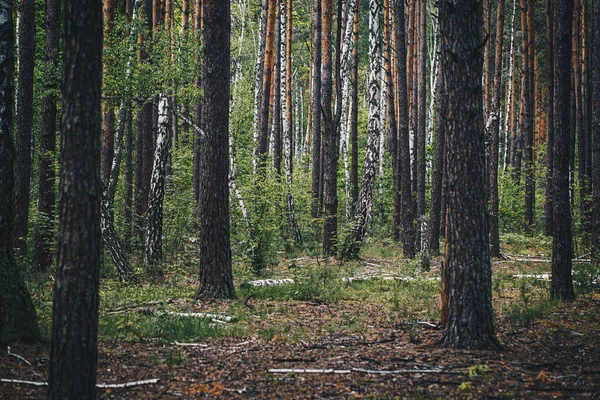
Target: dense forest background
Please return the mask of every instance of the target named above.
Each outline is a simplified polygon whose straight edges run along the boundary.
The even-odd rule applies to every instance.
[[[251,265],[258,271],[284,257],[293,257],[299,253],[320,254],[324,249],[322,226],[325,210],[314,201],[323,203],[323,170],[312,172],[324,161],[314,132],[313,55],[313,3],[298,1],[288,10],[285,2],[275,2],[276,14],[269,22],[259,2],[241,1],[232,3],[230,125],[229,138],[232,255],[238,263]],[[107,244],[103,263],[105,274],[113,274],[111,265],[121,251],[132,265],[142,267],[149,194],[155,145],[143,147],[141,139],[158,136],[158,96],[168,95],[166,179],[162,223],[162,252],[166,265],[194,262],[182,255],[197,235],[198,154],[202,149],[201,121],[202,23],[198,2],[166,1],[157,11],[148,5],[107,1],[104,8],[103,137],[103,180],[107,183],[113,166],[115,183],[109,205],[114,223],[110,228],[121,245]],[[497,181],[496,222],[500,240],[492,234],[493,252],[499,255],[498,244],[516,234],[536,235],[543,241],[552,232],[551,154],[547,150],[553,139],[553,100],[552,42],[548,40],[551,2],[484,2],[484,105],[490,148],[499,155],[494,165],[489,160],[490,176]],[[48,99],[60,84],[53,70],[60,70],[62,56],[49,54],[49,38],[51,1],[20,2],[19,9],[17,44],[19,58],[16,144],[16,242],[21,258],[41,270],[49,270],[56,236],[56,195],[59,161],[57,126],[45,122]],[[437,255],[439,231],[444,236],[443,185],[436,183],[435,172],[444,151],[434,151],[445,122],[439,111],[439,30],[437,3],[424,1],[406,3],[409,134],[418,249]],[[337,196],[336,251],[342,254],[353,230],[354,211],[363,174],[368,137],[369,99],[369,4],[363,1],[356,10],[358,35],[352,38],[352,24],[346,24],[347,9],[355,4],[340,2],[332,9],[332,106],[339,155],[335,160]],[[576,1],[574,13],[571,124],[571,197],[576,255],[590,253],[592,153],[591,28],[592,2]],[[394,80],[395,38],[394,8],[386,1],[378,33],[380,65],[378,110],[380,122],[371,213],[369,209],[367,241],[399,241],[392,148],[386,107],[398,107],[387,99],[387,81]],[[264,76],[258,74],[268,65],[271,72],[265,127],[259,125]],[[265,174],[257,178],[257,163],[266,162]],[[355,77],[352,73],[354,47],[358,63]],[[152,103],[154,119],[142,117]],[[349,50],[344,54],[343,40],[349,41]],[[260,149],[259,140],[267,140],[266,149]],[[356,116],[348,111],[356,101]],[[118,265],[119,273],[131,267]],[[315,192],[315,176],[321,181]],[[356,84],[356,99],[350,96]],[[356,138],[347,134],[356,128]]]

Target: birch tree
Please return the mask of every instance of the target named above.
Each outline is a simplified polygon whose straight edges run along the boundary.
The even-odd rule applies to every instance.
[[[166,94],[159,94],[158,121],[158,128],[152,173],[148,209],[147,224],[145,238],[144,265],[146,272],[151,275],[159,276],[163,275],[162,258],[163,260],[162,245],[163,205],[167,163],[169,152],[171,129],[171,114],[169,100]]]
[[[380,105],[381,65],[380,23],[381,3],[377,0],[371,0],[369,8],[369,92],[368,137],[366,153],[364,163],[363,176],[358,200],[355,211],[354,220],[351,227],[351,232],[344,246],[342,257],[352,259],[357,258],[371,218],[373,189],[379,153],[379,145],[381,125]]]

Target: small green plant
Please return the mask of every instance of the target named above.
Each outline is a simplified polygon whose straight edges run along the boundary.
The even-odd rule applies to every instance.
[[[575,263],[573,266],[573,280],[579,294],[591,293],[594,289],[599,287],[600,277],[600,267],[591,263]]]
[[[480,376],[485,378],[490,370],[489,366],[486,364],[477,364],[470,366],[467,370],[469,377],[475,377]]]

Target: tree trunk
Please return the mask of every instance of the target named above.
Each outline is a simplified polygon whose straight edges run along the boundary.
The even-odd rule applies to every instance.
[[[509,59],[508,76],[505,105],[505,120],[504,124],[505,128],[505,135],[504,154],[502,158],[503,164],[503,172],[506,171],[506,167],[511,164],[511,149],[513,145],[512,137],[513,133],[514,125],[512,118],[515,113],[516,104],[514,100],[514,83],[515,79],[514,68],[516,55],[515,44],[515,32],[516,10],[516,1],[513,0],[512,12],[510,29],[511,29],[509,50],[508,55]]]
[[[448,100],[445,91],[444,75],[442,62],[438,66],[438,74],[436,92],[436,115],[435,128],[434,151],[434,164],[431,195],[430,219],[431,223],[429,243],[431,254],[435,256],[439,254],[439,239],[441,218],[445,216],[445,208],[442,207],[442,194],[445,168],[446,136],[447,120],[446,122]]]
[[[147,225],[145,239],[144,264],[146,273],[153,276],[162,276],[163,272],[162,232],[163,218],[163,206],[167,159],[168,159],[170,142],[171,116],[169,100],[165,93],[159,96],[159,112],[157,140],[154,158],[151,181],[151,186],[148,209]]]
[[[394,242],[400,242],[400,237],[401,211],[400,164],[398,158],[398,140],[396,114],[396,108],[394,83],[391,58],[393,52],[392,45],[392,8],[390,4],[390,0],[384,0],[384,63],[386,90],[386,111],[387,115],[386,136],[387,147],[391,155],[392,166],[394,202],[393,225],[392,229]]]
[[[552,256],[552,276],[551,291],[552,297],[564,300],[574,299],[574,294],[571,271],[572,261],[572,230],[571,207],[569,198],[570,134],[570,99],[571,93],[570,86],[572,30],[573,0],[563,0],[556,3],[556,44],[555,71],[556,75],[555,98],[555,130],[553,190],[554,222]]]
[[[152,101],[149,99],[144,99],[139,103],[136,119],[135,167],[134,190],[135,231],[138,245],[143,243],[143,235],[145,224],[145,216],[147,209],[148,192],[149,188],[146,183],[149,182],[147,160],[147,151],[152,149]],[[140,50],[138,57],[140,62],[146,62],[148,55],[143,49],[144,42],[151,42],[152,12],[152,1],[145,0],[142,6],[142,16],[145,35],[141,33],[138,36],[138,47]],[[139,92],[140,97],[145,96],[142,90]]]
[[[64,50],[61,129],[61,168],[59,214],[58,264],[54,294],[52,340],[50,356],[49,386],[48,399],[96,399],[96,381],[101,232],[100,227],[100,203],[102,195],[100,172],[102,61],[102,8],[100,2],[88,0],[66,0],[64,14]]]
[[[102,148],[101,177],[104,185],[107,185],[110,175],[114,153],[115,117],[113,100],[108,99],[103,102],[103,133]],[[103,6],[103,51],[104,55],[103,76],[104,87],[103,92],[104,97],[109,95],[108,90],[107,79],[111,73],[112,58],[108,53],[111,48],[111,35],[115,24],[116,12],[116,0],[102,0]]]
[[[44,73],[43,94],[40,116],[40,140],[38,221],[35,238],[35,253],[33,265],[33,270],[46,271],[53,265],[52,243],[55,239],[54,228],[55,191],[55,175],[54,162],[56,151],[56,131],[57,97],[56,92],[59,80],[58,73],[60,32],[61,0],[47,0],[45,21],[46,33],[44,53]]]
[[[531,234],[533,227],[534,178],[533,165],[533,123],[532,94],[531,72],[532,66],[529,54],[533,39],[530,35],[529,18],[529,4],[528,0],[520,0],[521,11],[522,51],[521,55],[522,61],[522,109],[521,134],[524,139],[524,153],[525,197],[525,215],[524,228],[527,234]]]
[[[194,198],[197,204],[199,201],[199,185],[200,163],[201,139],[201,135],[199,129],[193,129],[193,142],[192,146],[193,156],[193,175],[192,173],[193,182]],[[200,62],[200,44],[202,41],[202,27],[203,23],[202,14],[202,0],[196,0],[195,4],[194,25],[194,30],[199,43],[194,56],[196,64]],[[202,126],[202,105],[197,101],[194,105],[194,125],[198,128]],[[195,88],[199,91],[202,87],[201,77],[197,77],[195,81]],[[257,123],[255,117],[255,124]],[[257,131],[255,128],[255,135]]]
[[[595,0],[594,4],[593,37],[591,78],[593,102],[592,112],[593,150],[593,183],[592,201],[593,205],[592,236],[592,260],[597,263],[600,262],[600,0]]]
[[[397,58],[396,69],[399,110],[398,148],[401,173],[400,176],[400,184],[402,192],[401,196],[402,202],[401,206],[402,214],[401,218],[402,228],[403,252],[405,257],[411,259],[415,257],[415,233],[410,161],[409,128],[407,73],[407,60],[406,37],[404,19],[404,0],[396,0],[396,50]]]
[[[356,10],[354,14],[353,31],[352,71],[351,107],[349,121],[350,119],[350,134],[351,156],[351,172],[350,176],[351,186],[351,197],[352,201],[351,208],[353,211],[358,201],[359,186],[358,185],[358,69],[359,61],[358,46],[359,24],[360,0],[356,0]],[[355,215],[352,212],[352,217]]]
[[[282,56],[286,66],[282,72],[282,79],[285,78],[284,86],[283,119],[284,160],[287,189],[286,199],[287,205],[287,216],[290,229],[294,238],[299,245],[302,245],[302,237],[296,217],[294,196],[292,191],[293,183],[292,175],[293,171],[293,166],[294,144],[292,126],[293,126],[292,111],[292,12],[292,0],[285,0],[285,52]]]
[[[320,207],[323,187],[321,165],[321,113],[320,109],[321,105],[321,63],[322,59],[321,48],[321,0],[314,0],[313,13],[313,52],[311,102],[311,110],[312,124],[311,128],[312,136],[312,184],[311,188],[312,198],[312,209],[311,214],[313,218],[317,218],[320,213]]]
[[[33,342],[40,337],[35,310],[31,298],[14,257],[12,244],[14,185],[14,167],[15,153],[12,141],[14,94],[14,35],[12,15],[12,1],[1,1],[0,6],[0,341],[4,343],[19,339]]]
[[[273,74],[275,39],[275,24],[277,16],[277,4],[276,0],[269,0],[266,34],[266,38],[263,74],[259,130],[257,159],[259,170],[262,169],[264,174],[266,165],[266,159],[268,155],[269,135],[269,111],[271,100],[271,83]]]
[[[230,74],[230,39],[231,25],[230,4],[229,0],[205,0],[203,5],[205,21],[204,36],[205,44],[203,74],[204,80],[204,129],[205,134],[204,147],[211,151],[203,151],[200,163],[200,221],[199,225],[200,235],[200,286],[196,295],[197,299],[214,298],[231,298],[235,296],[233,283],[229,223],[229,195],[228,184],[229,168],[228,145]]]
[[[253,127],[254,137],[253,160],[253,167],[254,173],[256,173],[259,148],[259,130],[261,114],[262,93],[264,74],[265,52],[267,31],[268,11],[271,1],[267,0],[262,0],[261,15],[259,23],[259,44],[257,52],[255,83],[254,98],[254,114]]]
[[[274,56],[273,81],[273,116],[272,120],[273,150],[273,167],[277,176],[281,176],[282,147],[282,128],[281,124],[282,120],[282,97],[281,93],[282,83],[281,77],[282,73],[282,52],[283,48],[282,27],[282,20],[285,14],[283,0],[277,0],[277,8],[275,30]]]
[[[379,154],[379,146],[381,123],[380,91],[381,87],[381,59],[380,26],[381,3],[377,0],[371,0],[369,10],[369,101],[368,124],[368,138],[362,179],[359,197],[355,210],[354,220],[351,227],[352,231],[344,245],[342,255],[344,259],[353,259],[357,258],[371,218],[373,188]]]
[[[20,256],[26,256],[27,248],[28,227],[33,145],[32,147],[33,113],[34,60],[36,31],[35,22],[35,0],[19,0],[19,36],[18,51],[19,60],[16,123],[14,171],[14,217],[13,246],[17,248]]]
[[[419,0],[419,8],[420,6],[418,27],[419,31],[418,36],[419,49],[418,56],[418,79],[417,100],[416,147],[416,152],[417,200],[417,219],[419,226],[417,230],[417,241],[419,249],[423,253],[427,252],[428,240],[426,236],[425,205],[425,186],[426,166],[425,162],[426,130],[426,75],[427,71],[426,66],[427,49],[426,40],[426,0]]]
[[[589,62],[587,46],[587,2],[583,0],[580,5],[580,10],[578,14],[578,18],[580,23],[576,25],[579,35],[579,52],[578,69],[579,83],[577,87],[577,115],[578,137],[577,141],[578,145],[578,163],[579,165],[578,174],[580,190],[579,203],[580,209],[581,231],[590,233],[591,205],[589,200],[590,186],[588,171],[588,150],[591,145],[590,140],[589,127],[587,115],[588,92],[587,88],[589,83],[587,63]]]
[[[336,128],[332,116],[332,94],[333,86],[332,71],[333,67],[332,44],[333,0],[322,0],[321,41],[322,62],[321,67],[321,109],[323,133],[322,137],[324,196],[323,255],[328,256],[335,254],[337,243],[337,211],[338,207],[337,186],[337,165],[339,152]]]
[[[492,73],[493,59],[492,55],[493,35],[492,21],[493,17],[494,0],[484,0],[483,4],[484,6],[484,34],[485,42],[483,68],[483,96],[484,124],[487,123],[488,117],[490,110],[490,76]]]
[[[482,94],[482,70],[483,56],[481,46],[482,7],[480,1],[472,0],[440,2],[440,24],[442,59],[448,98],[462,101],[448,101],[448,115],[453,115],[447,126],[448,178],[448,236],[447,240],[448,302],[447,312],[448,318],[442,340],[445,345],[456,347],[487,348],[500,346],[494,333],[491,285],[491,270],[489,250],[487,200]]]
[[[505,0],[498,0],[496,28],[496,42],[494,72],[493,91],[493,95],[491,109],[488,115],[491,120],[492,126],[489,143],[489,191],[490,234],[491,250],[491,257],[500,257],[499,226],[498,210],[499,208],[498,185],[499,151],[499,135],[501,99],[502,69],[504,26],[504,12]]]
[[[553,175],[554,137],[555,133],[554,124],[554,111],[555,107],[554,92],[554,84],[555,80],[554,71],[555,64],[554,59],[554,0],[546,0],[546,7],[547,37],[548,38],[547,49],[547,88],[548,92],[547,97],[547,116],[548,120],[547,133],[546,168],[547,175],[545,197],[545,235],[551,236],[553,231],[553,195],[552,191],[553,183],[552,179]]]

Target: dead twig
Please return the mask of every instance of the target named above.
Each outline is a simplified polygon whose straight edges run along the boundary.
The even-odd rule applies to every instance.
[[[31,366],[32,364],[27,360],[23,357],[17,354],[11,352],[11,350],[10,346],[7,346],[7,354],[14,357],[19,359],[25,362],[26,364]]]

